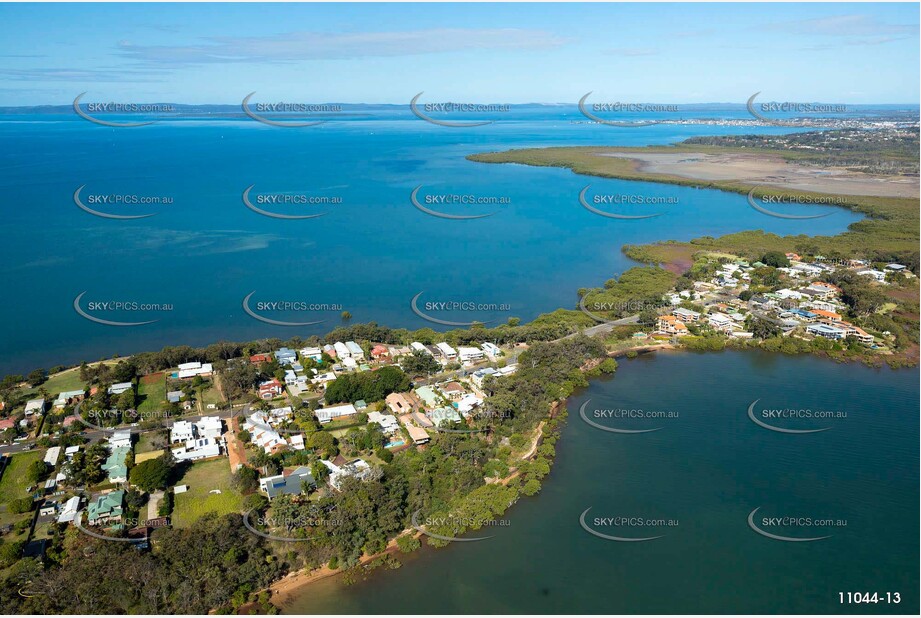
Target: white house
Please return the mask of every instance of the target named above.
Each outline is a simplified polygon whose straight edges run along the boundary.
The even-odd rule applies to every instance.
[[[329,483],[334,489],[339,490],[344,479],[348,477],[355,477],[362,481],[369,477],[371,472],[371,468],[369,464],[361,459],[356,459],[340,467],[330,461],[324,460],[319,461],[330,470]]]
[[[856,274],[863,276],[868,276],[879,282],[885,282],[885,272],[873,269],[867,269],[856,272]]]
[[[700,317],[700,313],[695,311],[679,307],[672,311],[672,315],[673,315],[684,323],[693,322],[697,321]]]
[[[411,342],[410,346],[412,350],[422,352],[430,355],[430,352],[426,346],[419,342]]]
[[[213,368],[211,363],[190,362],[178,365],[178,373],[177,378],[184,379],[192,378],[196,376],[210,376],[213,372]]]
[[[130,430],[114,431],[110,437],[109,435],[108,441],[110,448],[114,449],[127,447],[130,448],[132,443]]]
[[[71,523],[74,521],[75,517],[79,510],[80,502],[80,496],[74,496],[66,502],[57,520],[58,523]]]
[[[498,357],[501,353],[501,349],[496,345],[489,342],[484,342],[481,347],[485,354],[493,358]]]
[[[467,362],[484,359],[484,353],[481,349],[474,347],[459,347],[457,352],[461,362]]]
[[[192,461],[220,455],[220,445],[217,440],[210,438],[199,438],[193,440],[187,441],[184,446],[172,450],[173,457],[180,461]]]
[[[713,313],[708,318],[708,324],[713,328],[718,331],[726,333],[731,332],[733,328],[733,320],[727,315],[720,313]]]
[[[171,443],[186,442],[194,439],[195,437],[193,424],[189,421],[181,420],[175,422],[172,426],[170,436]]]
[[[305,347],[299,351],[301,359],[310,358],[318,362],[322,362],[322,350],[317,347]]]
[[[436,347],[444,358],[448,360],[454,360],[457,356],[457,352],[449,345],[445,341],[437,344],[436,343]]]
[[[129,390],[133,389],[133,384],[129,382],[120,383],[114,384],[108,388],[107,393],[111,395],[119,395]]]
[[[57,460],[59,459],[62,448],[61,446],[53,446],[49,447],[44,456],[43,461],[47,464],[53,467],[57,464]]]
[[[31,416],[35,414],[43,414],[45,411],[45,402],[44,398],[38,398],[27,401],[25,408],[25,416]]]
[[[338,359],[350,358],[351,356],[350,352],[347,346],[343,343],[338,341],[334,343],[334,348],[336,355]]]
[[[364,360],[364,351],[356,342],[352,341],[348,341],[344,343],[348,350],[350,358],[357,360]]]
[[[359,413],[353,404],[344,404],[336,406],[328,407],[315,410],[315,415],[321,424],[325,424],[335,419],[356,414]]]
[[[368,412],[368,422],[378,424],[384,434],[391,434],[398,430],[399,426],[397,419],[394,415],[383,414],[377,411]]]

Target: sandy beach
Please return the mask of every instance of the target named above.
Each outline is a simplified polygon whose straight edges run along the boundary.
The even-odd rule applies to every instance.
[[[822,168],[790,163],[778,156],[758,154],[663,153],[605,152],[597,156],[624,158],[636,161],[638,171],[672,175],[685,178],[709,181],[737,181],[743,184],[752,184],[831,194],[891,197],[919,197],[919,180],[915,178],[877,176],[836,168]]]

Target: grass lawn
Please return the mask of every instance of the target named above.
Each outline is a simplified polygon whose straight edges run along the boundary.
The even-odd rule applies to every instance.
[[[155,452],[159,455],[163,450],[162,446],[158,448],[153,443],[155,432],[145,432],[138,435],[138,441],[135,447],[135,453],[138,454],[150,452]]]
[[[44,455],[43,451],[29,451],[22,453],[18,453],[14,455],[3,473],[2,479],[0,479],[0,503],[6,504],[13,499],[26,497],[26,488],[30,485],[26,479],[26,472],[29,466],[32,462],[42,460]]]
[[[141,401],[138,407],[138,412],[142,414],[146,412],[151,412],[164,409],[166,402],[166,378],[164,373],[158,373],[146,376],[140,380],[138,391]]]
[[[224,399],[218,390],[213,384],[203,389],[200,394],[200,399],[205,410],[207,411],[207,404],[215,404],[219,405],[224,403]]]
[[[222,515],[242,511],[242,495],[231,487],[231,473],[228,458],[222,457],[217,459],[196,463],[191,466],[177,485],[189,485],[189,490],[185,493],[175,495],[175,507],[172,515],[173,525],[182,528],[189,527],[195,521],[206,513],[212,512]],[[215,489],[220,489],[220,494],[208,493]]]

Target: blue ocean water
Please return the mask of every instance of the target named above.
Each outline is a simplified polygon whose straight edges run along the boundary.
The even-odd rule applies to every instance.
[[[621,254],[622,245],[760,229],[780,234],[835,234],[860,217],[839,208],[826,218],[802,221],[772,218],[754,211],[742,196],[701,189],[583,177],[561,169],[472,163],[467,154],[513,148],[576,145],[636,146],[673,143],[697,135],[751,133],[752,127],[666,124],[626,128],[586,124],[573,106],[513,109],[494,124],[473,128],[444,128],[417,119],[406,110],[369,112],[303,129],[273,128],[245,118],[171,120],[140,128],[105,128],[69,114],[0,114],[0,182],[4,228],[0,268],[9,298],[0,307],[3,329],[0,372],[16,372],[176,345],[324,333],[340,324],[341,309],[351,312],[353,321],[412,328],[434,325],[413,314],[409,301],[421,292],[420,302],[454,301],[493,304],[498,309],[444,312],[437,316],[454,321],[526,319],[559,307],[575,307],[577,288],[596,285],[634,265]],[[259,206],[277,213],[328,213],[312,220],[282,220],[259,215],[243,205],[242,192],[253,184],[253,195],[278,193],[339,197],[341,204]],[[578,194],[589,183],[591,193],[673,198],[671,204],[602,206],[623,214],[664,213],[648,220],[616,220],[595,215],[579,205]],[[427,206],[448,213],[497,214],[477,220],[450,220],[426,215],[411,204],[410,193],[421,184],[420,196],[447,194],[501,197],[500,205]],[[81,185],[84,204],[90,195],[123,194],[172,197],[172,204],[90,206],[109,213],[157,215],[143,219],[115,220],[96,217],[78,208],[72,196]],[[261,312],[274,320],[318,323],[302,327],[273,326],[246,315],[241,300],[253,291],[252,302],[295,301],[326,306],[318,311]],[[169,311],[89,311],[90,303],[112,302],[169,304]],[[91,322],[74,311],[74,299],[85,291],[79,305],[90,314],[113,321],[158,321],[140,326],[116,327]],[[736,109],[715,116],[745,118],[744,112]],[[763,126],[758,133],[779,133],[789,129]]]

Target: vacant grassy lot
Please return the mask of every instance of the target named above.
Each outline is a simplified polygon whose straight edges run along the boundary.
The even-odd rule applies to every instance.
[[[158,373],[146,376],[140,380],[138,391],[141,400],[138,406],[138,412],[142,414],[158,410],[162,410],[166,404],[166,378],[164,373]]]
[[[217,459],[193,464],[177,485],[189,485],[189,490],[185,493],[175,495],[175,507],[172,517],[174,526],[185,528],[205,514],[211,512],[221,515],[242,511],[242,496],[231,487],[231,474],[228,460],[222,457]],[[221,490],[220,494],[208,493],[214,489]]]
[[[0,479],[0,504],[7,504],[11,499],[21,498],[26,496],[26,488],[30,485],[26,479],[26,472],[30,464],[35,461],[40,461],[43,457],[43,451],[31,451],[27,452],[15,454],[7,467],[3,473],[2,479]]]

